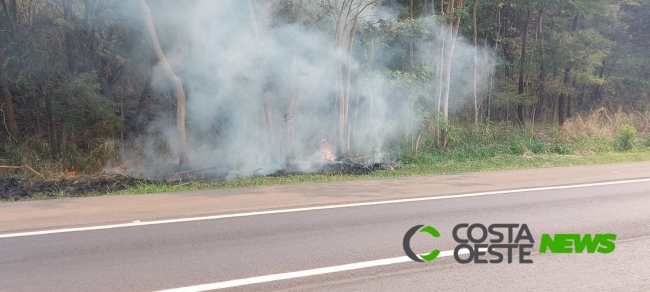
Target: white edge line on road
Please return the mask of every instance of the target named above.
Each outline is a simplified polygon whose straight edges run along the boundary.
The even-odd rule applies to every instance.
[[[8,238],[39,235],[83,231],[87,231],[141,226],[187,222],[254,216],[298,212],[342,208],[379,205],[402,203],[448,199],[474,197],[492,195],[554,190],[579,188],[614,185],[646,182],[650,182],[650,178],[639,179],[604,182],[580,184],[557,186],[516,189],[462,194],[442,196],[435,196],[415,198],[390,200],[356,203],[308,207],[283,209],[229,214],[162,220],[134,222],[119,224],[84,227],[57,229],[16,233],[0,234],[0,238]]]
[[[165,290],[157,291],[160,292],[184,292],[207,291],[256,284],[265,283],[275,281],[292,279],[333,273],[375,267],[408,262],[413,261],[406,256],[348,264],[300,271],[276,274],[248,278],[191,286]],[[447,250],[440,253],[437,258],[453,256],[455,250]],[[470,251],[466,249],[462,249],[457,253],[462,254],[466,254]]]

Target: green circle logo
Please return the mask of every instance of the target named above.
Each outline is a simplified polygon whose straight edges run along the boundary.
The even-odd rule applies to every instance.
[[[417,262],[421,262],[425,261],[429,262],[435,259],[440,254],[440,250],[433,250],[431,253],[422,255],[416,255],[412,250],[410,246],[410,241],[412,236],[419,231],[420,232],[427,233],[436,238],[440,236],[440,234],[435,228],[431,226],[417,225],[408,230],[404,237],[403,242],[403,247],[405,252],[408,257]]]

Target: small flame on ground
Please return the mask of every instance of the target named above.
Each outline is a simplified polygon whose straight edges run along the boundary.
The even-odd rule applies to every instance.
[[[325,139],[324,138],[321,142],[321,145],[320,150],[323,155],[324,158],[329,161],[334,161],[335,159],[335,158],[328,146],[327,140]]]

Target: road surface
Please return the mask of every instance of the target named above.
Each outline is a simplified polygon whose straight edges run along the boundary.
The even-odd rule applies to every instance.
[[[471,291],[650,291],[650,162],[622,164],[381,180],[137,196],[117,196],[0,204],[0,291],[156,291],[170,289],[181,291],[207,291],[228,286],[224,291]],[[531,264],[458,264],[448,252],[457,246],[451,235],[454,226],[460,223],[526,223],[536,241]],[[539,239],[543,233],[617,233],[616,250],[608,254],[538,254]],[[437,238],[418,234],[411,241],[413,250],[421,254],[438,248],[444,253],[432,262],[414,262],[406,258],[402,245],[403,236],[409,228],[420,224],[434,226],[442,235]]]

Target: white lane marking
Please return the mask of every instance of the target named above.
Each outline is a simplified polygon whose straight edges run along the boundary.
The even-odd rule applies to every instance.
[[[275,281],[292,279],[333,273],[388,265],[408,262],[412,261],[408,256],[399,257],[348,264],[300,271],[276,274],[248,278],[198,285],[158,291],[159,292],[184,292],[207,291],[256,284],[265,283]],[[453,256],[455,250],[447,250],[440,253],[437,258]],[[467,254],[470,252],[466,249],[461,249],[458,254]]]
[[[539,191],[569,189],[602,186],[650,182],[650,178],[640,179],[616,181],[558,186],[516,189],[463,194],[442,196],[437,196],[403,199],[357,203],[333,205],[273,210],[241,213],[208,216],[184,218],[150,221],[133,222],[120,224],[94,226],[86,227],[57,229],[27,232],[0,234],[0,238],[8,238],[71,232],[98,230],[151,225],[188,222],[254,216],[298,212],[332,209],[378,205],[403,203],[460,198],[473,197],[492,195],[531,192]]]

